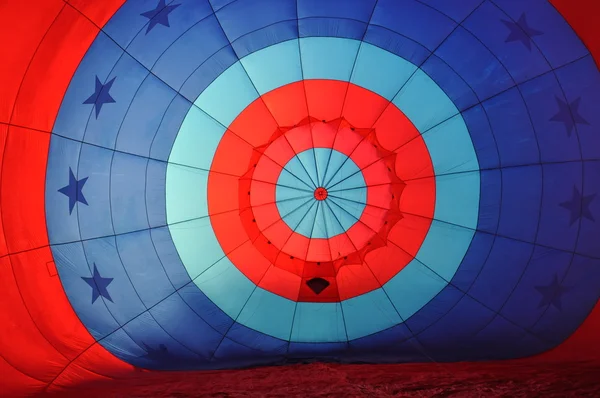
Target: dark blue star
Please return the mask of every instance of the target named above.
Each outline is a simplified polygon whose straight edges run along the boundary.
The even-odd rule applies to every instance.
[[[100,275],[97,268],[94,263],[94,268],[93,277],[81,277],[92,289],[92,304],[101,296],[112,302],[112,298],[111,298],[107,288],[113,280],[113,278],[105,278]]]
[[[115,77],[105,84],[103,85],[96,75],[95,86],[95,92],[87,99],[82,104],[91,104],[95,105],[95,113],[97,119],[103,105],[107,103],[113,103],[117,102],[110,96],[109,92],[116,78]]]
[[[178,7],[181,5],[179,4],[175,4],[166,6],[165,0],[159,0],[159,2],[155,9],[139,14],[149,19],[150,21],[146,31],[146,34],[152,30],[157,24],[160,24],[167,27],[170,27],[168,17],[169,14]]]
[[[535,286],[535,289],[543,296],[538,306],[538,308],[544,307],[551,304],[559,310],[562,310],[562,295],[571,289],[570,287],[562,286],[559,280],[557,275],[555,275],[553,280],[550,284],[546,285],[539,286]]]
[[[564,124],[568,134],[570,137],[576,124],[580,124],[589,125],[589,124],[579,113],[580,97],[576,99],[570,103],[568,103],[557,97],[556,98],[557,104],[559,108],[559,112],[550,119],[550,121],[560,122]]]
[[[572,198],[568,201],[560,203],[560,206],[570,211],[570,226],[582,217],[595,222],[595,220],[591,212],[590,207],[591,202],[595,198],[596,194],[588,195],[583,197],[577,187],[573,187],[573,193]]]
[[[71,168],[69,168],[69,184],[57,191],[63,194],[69,198],[69,209],[70,215],[77,201],[83,204],[88,205],[88,203],[82,192],[84,186],[88,179],[88,177],[78,180],[73,173]]]
[[[510,31],[509,35],[505,40],[506,43],[510,42],[519,41],[525,45],[528,50],[531,50],[531,37],[538,36],[544,33],[528,26],[525,14],[522,14],[517,22],[501,20]]]

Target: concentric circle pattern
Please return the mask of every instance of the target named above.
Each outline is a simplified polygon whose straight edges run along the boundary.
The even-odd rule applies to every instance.
[[[558,12],[546,1],[324,0],[128,0],[105,23],[74,72],[53,125],[45,173],[45,214],[52,261],[71,306],[93,339],[118,358],[134,366],[163,369],[238,366],[307,357],[368,361],[402,361],[513,358],[544,352],[561,343],[581,325],[600,297],[600,112],[600,73],[590,53]]]
[[[381,280],[375,272],[379,268],[366,263],[366,255],[375,250],[381,253],[391,250],[387,246],[398,246],[388,241],[389,233],[402,217],[399,204],[405,185],[395,173],[395,154],[379,143],[375,128],[355,128],[342,117],[331,122],[306,119],[291,127],[278,127],[266,143],[255,147],[246,146],[245,150],[250,158],[248,169],[238,180],[239,212],[240,241],[233,241],[234,222],[226,222],[208,207],[217,235],[221,247],[232,252],[231,261],[259,286],[283,297],[298,301],[337,301],[364,293],[386,282],[407,263],[388,267],[389,276]],[[209,197],[225,196],[230,189],[209,178]],[[358,274],[349,274],[348,270],[358,267],[371,275],[371,284],[365,284]],[[218,154],[235,152],[235,148],[223,145],[218,148]],[[404,118],[398,126],[414,131],[414,127]],[[241,255],[235,255],[242,239],[246,248]],[[381,99],[371,93],[361,90],[367,99]],[[320,84],[349,85],[341,82],[320,82]],[[281,95],[288,93],[285,88]],[[381,135],[387,130],[379,130]],[[257,266],[262,262],[263,268]]]

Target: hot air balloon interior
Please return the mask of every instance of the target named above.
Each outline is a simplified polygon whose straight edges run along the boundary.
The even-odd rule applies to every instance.
[[[492,369],[506,374],[498,386],[541,377],[557,389],[561,382],[576,396],[600,396],[600,381],[584,383],[574,375],[600,375],[600,57],[599,2],[592,0],[0,0],[0,383],[0,396],[68,395],[83,396],[212,396],[380,396],[429,396],[442,391],[495,397],[484,383]]]

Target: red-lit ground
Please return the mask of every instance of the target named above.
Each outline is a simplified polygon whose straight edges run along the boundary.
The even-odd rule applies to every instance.
[[[360,365],[314,364],[259,368],[244,370],[209,372],[174,372],[156,373],[142,372],[133,378],[125,380],[86,385],[67,394],[63,392],[54,396],[101,397],[184,397],[190,396],[211,397],[448,397],[600,397],[600,362],[545,362],[525,360],[489,363],[379,365]]]

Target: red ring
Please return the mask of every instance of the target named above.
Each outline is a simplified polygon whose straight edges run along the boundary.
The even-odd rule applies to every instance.
[[[279,252],[298,260],[309,262],[323,270],[325,264],[353,254],[372,241],[385,224],[386,210],[395,207],[390,203],[394,192],[382,185],[393,183],[397,178],[387,178],[393,165],[394,153],[385,152],[383,156],[377,148],[376,138],[372,136],[373,129],[356,130],[343,120],[329,123],[315,122],[307,119],[284,134],[276,133],[267,148],[256,152],[242,181],[243,189],[248,194],[240,196],[241,201],[239,208],[244,209],[249,208],[251,212],[242,216],[248,236],[261,236],[258,246],[262,254],[276,265],[280,265]],[[276,184],[284,165],[297,154],[313,147],[311,142],[318,142],[317,147],[330,147],[348,156],[360,167],[364,167],[361,171],[367,187],[367,212],[344,234],[340,234],[328,239],[316,238],[310,239],[293,231],[281,217],[276,204]],[[301,276],[307,274],[306,266],[299,267],[296,263],[291,269],[287,264],[280,267]],[[398,199],[404,186],[397,184],[395,192]],[[386,231],[398,220],[391,217]],[[320,137],[320,143],[315,137]],[[263,240],[268,244],[262,245]],[[337,270],[338,266],[332,266]]]
[[[336,302],[378,289],[413,259],[427,234],[433,215],[435,196],[433,167],[425,144],[416,128],[393,104],[376,94],[347,82],[323,80],[312,80],[286,85],[266,94],[252,103],[237,117],[223,137],[215,153],[208,182],[208,204],[211,222],[219,243],[234,265],[259,287],[295,301]],[[347,130],[375,132],[365,142],[389,150],[394,148],[391,164],[379,163],[406,182],[401,198],[396,198],[400,211],[393,214],[394,223],[381,234],[370,233],[364,224],[356,222],[357,230],[353,238],[355,248],[348,248],[349,242],[339,242],[340,254],[344,249],[347,254],[336,261],[310,262],[281,251],[282,242],[276,241],[277,237],[286,235],[277,232],[279,227],[271,227],[268,239],[264,229],[256,227],[257,221],[266,221],[269,216],[275,224],[281,227],[286,223],[272,216],[256,213],[257,206],[250,206],[250,199],[256,202],[273,200],[254,193],[256,188],[251,184],[262,184],[253,174],[259,171],[261,181],[276,181],[285,159],[298,153],[300,147],[332,147],[326,142],[327,134],[314,134],[320,123],[324,126],[337,124],[337,131]],[[370,172],[365,167],[371,159],[364,150],[353,151],[353,146],[340,139],[340,148],[353,153],[352,158],[370,179],[382,175],[382,170]],[[389,186],[376,184],[370,181],[368,202],[384,208],[390,204],[380,200],[391,194]],[[277,138],[295,129],[299,132],[303,127],[313,134],[298,134],[293,150],[278,149],[273,145]],[[313,240],[308,244],[315,253],[330,253],[331,239]],[[316,278],[324,280],[330,285],[318,294],[309,288],[307,281]],[[300,248],[307,246],[298,233],[287,242]],[[371,235],[378,240],[375,249],[366,249]],[[308,104],[312,118],[306,118]],[[272,164],[263,170],[261,162]],[[254,229],[248,229],[248,224],[255,224]],[[321,93],[328,93],[326,102]],[[249,206],[239,206],[246,201]],[[337,235],[348,237],[348,233]],[[239,183],[247,180],[247,185]]]

